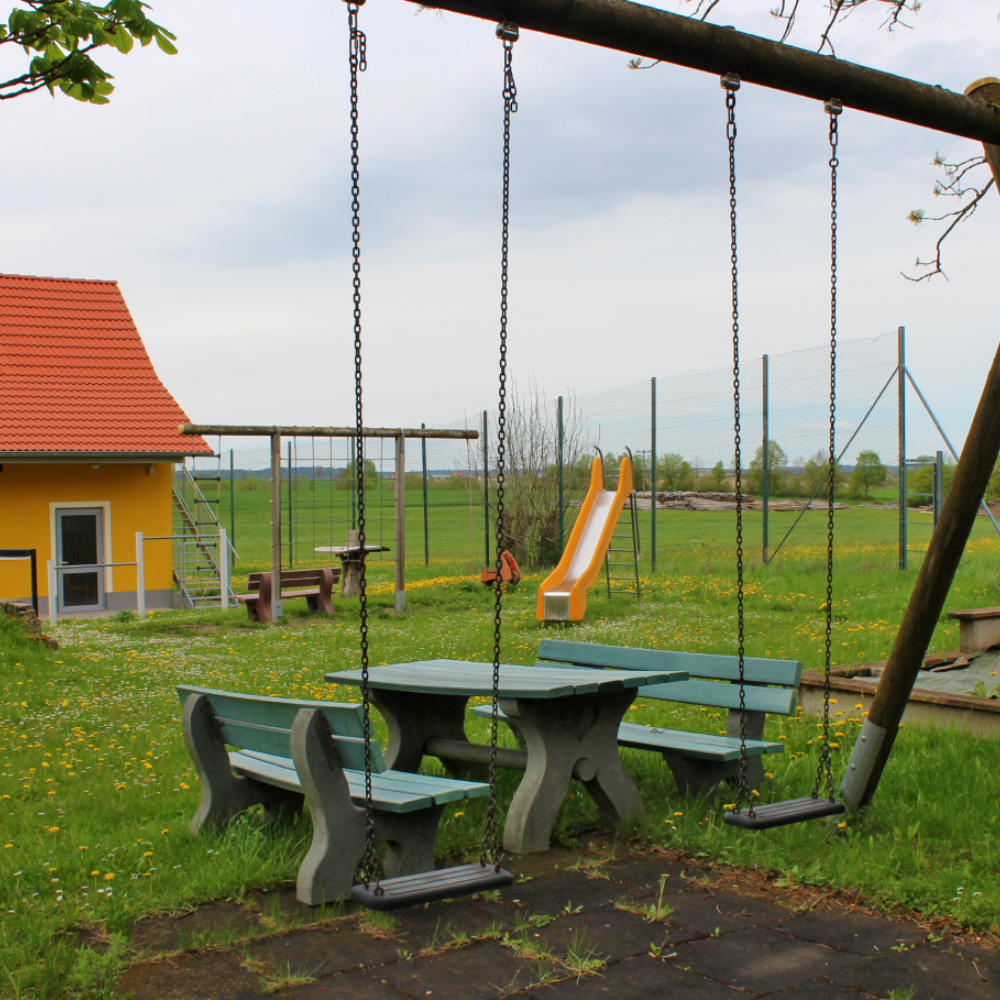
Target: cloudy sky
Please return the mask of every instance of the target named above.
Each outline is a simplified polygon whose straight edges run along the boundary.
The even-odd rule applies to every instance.
[[[0,271],[118,280],[161,377],[195,421],[343,424],[352,416],[346,12],[336,0],[226,4],[158,0],[152,16],[178,34],[178,56],[147,50],[105,57],[119,88],[106,108],[38,94],[2,104],[7,140],[0,149],[4,186]],[[519,383],[534,377],[544,393],[586,392],[728,362],[728,218],[723,97],[715,77],[669,66],[630,72],[625,55],[526,32],[514,51],[520,108],[513,125],[510,363]],[[417,9],[402,0],[370,0],[360,13],[368,38],[369,69],[361,80],[367,422],[396,426],[450,421],[493,404],[498,324],[502,50],[487,22]],[[906,325],[910,366],[958,442],[963,438],[1000,336],[996,307],[996,197],[949,243],[946,263],[950,281],[907,283],[899,273],[932,251],[935,229],[907,223],[911,208],[934,209],[932,156],[974,156],[975,143],[849,111],[841,120],[841,336],[866,338]],[[743,349],[747,358],[820,344],[826,338],[828,186],[825,114],[815,103],[746,85],[739,95]],[[976,78],[1000,74],[1000,10],[993,0],[928,0],[909,30],[879,31],[883,11],[863,9],[837,31],[838,56],[960,91]],[[767,14],[769,0],[722,0],[716,20],[772,37],[781,29]],[[794,42],[815,48],[820,0],[806,0]],[[11,76],[21,60],[8,53],[0,65]],[[682,0],[660,0],[664,10],[690,9]]]

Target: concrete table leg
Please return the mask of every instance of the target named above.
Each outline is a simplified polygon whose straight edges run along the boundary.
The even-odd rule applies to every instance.
[[[468,696],[446,696],[382,690],[371,690],[371,700],[384,717],[388,730],[388,740],[384,756],[388,768],[412,772],[419,771],[427,742],[432,736],[468,742],[464,727]],[[487,773],[481,766],[444,759],[443,764],[451,777],[463,780],[487,780],[481,776]]]
[[[356,597],[360,595],[360,560],[342,559],[342,597],[346,598],[351,597]]]
[[[501,708],[516,726],[528,750],[528,767],[511,804],[504,831],[504,850],[521,855],[549,849],[552,825],[563,802],[576,766],[578,774],[593,776],[583,782],[607,821],[613,824],[644,817],[644,808],[638,790],[622,764],[617,743],[618,728],[625,713],[637,695],[635,689],[546,700],[501,699]]]

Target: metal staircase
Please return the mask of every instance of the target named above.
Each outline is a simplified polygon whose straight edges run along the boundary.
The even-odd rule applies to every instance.
[[[639,573],[639,539],[637,510],[634,492],[630,497],[623,511],[628,510],[630,516],[627,522],[620,517],[615,527],[605,558],[605,567],[608,597],[614,594],[626,594],[634,596],[637,601],[641,601]]]
[[[172,491],[174,568],[173,577],[184,608],[216,606],[221,603],[219,544],[218,495],[214,498],[206,497],[200,485],[202,481],[221,483],[221,477],[194,476],[185,463],[180,468],[180,475],[174,477]],[[227,581],[230,603],[235,597],[231,584]],[[232,557],[238,557],[230,541],[226,540]]]

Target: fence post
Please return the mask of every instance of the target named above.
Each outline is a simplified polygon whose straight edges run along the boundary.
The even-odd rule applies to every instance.
[[[763,428],[762,481],[763,507],[762,534],[763,538],[762,545],[763,563],[767,566],[769,545],[768,532],[769,467],[769,356],[765,353],[762,359],[763,397],[762,420]]]
[[[395,442],[395,506],[395,540],[396,548],[395,571],[395,609],[397,613],[405,612],[405,437],[401,427]]]
[[[905,458],[906,452],[905,402],[905,327],[900,326],[897,330],[897,355],[898,401],[897,419],[898,427],[898,495],[899,517],[899,570],[907,570],[907,543],[906,480]]]
[[[294,559],[293,516],[293,492],[294,474],[292,458],[292,442],[290,439],[287,443],[288,487],[288,519],[289,557],[289,569],[293,568],[294,564]]]
[[[229,549],[227,530],[220,526],[219,531],[219,554],[220,592],[220,606],[223,610],[228,609],[229,605],[230,576]]]
[[[484,515],[485,527],[484,531],[485,543],[485,564],[488,568],[491,564],[490,525],[489,490],[489,480],[488,433],[488,416],[485,409],[482,414],[482,432],[484,472]]]
[[[136,554],[135,558],[136,566],[136,589],[137,613],[140,618],[146,618],[146,604],[144,558],[144,540],[142,531],[136,531],[135,536]]]
[[[427,451],[426,438],[421,438],[422,462],[422,479],[423,501],[424,537],[425,567],[429,567],[429,541],[428,508],[427,467]],[[425,428],[425,423],[421,423],[421,429]]]
[[[650,545],[651,557],[651,572],[656,572],[657,550],[656,516],[657,500],[657,441],[656,437],[657,425],[657,382],[656,377],[651,377],[651,439],[650,462],[651,502],[651,541]]]
[[[557,466],[558,500],[559,548],[560,554],[564,550],[565,540],[564,525],[565,527],[564,475],[564,398],[560,395],[557,399]]]
[[[47,560],[48,589],[48,618],[50,626],[54,627],[57,623],[59,594],[58,593],[58,576],[55,560]]]
[[[282,611],[281,588],[281,465],[280,434],[274,433],[270,437],[271,451],[271,561],[272,587],[272,612],[274,618],[280,618]]]
[[[229,537],[232,544],[235,546],[235,486],[234,463],[234,451],[230,448],[230,533]]]

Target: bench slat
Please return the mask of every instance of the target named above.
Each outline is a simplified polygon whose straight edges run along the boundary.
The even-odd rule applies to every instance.
[[[740,706],[740,690],[738,684],[688,680],[661,685],[650,685],[642,688],[639,693],[641,698],[646,698],[738,710]],[[744,687],[744,702],[746,710],[775,714],[792,715],[796,711],[798,694],[795,688],[770,688],[750,685]]]
[[[738,680],[738,658],[734,656],[611,646],[547,638],[540,641],[537,656],[539,660],[571,662],[575,665],[601,667],[630,670],[684,670],[692,677],[725,680]],[[798,687],[801,677],[802,665],[800,661],[744,657],[744,679],[749,684],[775,684]]]
[[[489,785],[481,782],[468,782],[398,771],[386,771],[372,776],[373,804],[382,811],[409,812],[449,802],[489,795]],[[301,791],[301,784],[291,759],[258,752],[234,752],[229,754],[231,765],[238,771],[293,791]],[[365,799],[365,783],[363,770],[344,769],[352,800],[362,806]]]
[[[738,737],[715,736],[678,730],[669,730],[630,723],[622,723],[619,728],[618,744],[629,748],[653,750],[668,753],[672,751],[678,756],[723,762],[738,759],[740,755],[740,742]],[[784,752],[783,744],[778,742],[746,740],[747,756]],[[489,719],[491,715],[491,706],[476,706],[471,711],[476,716]],[[497,718],[503,722],[507,716],[500,710]]]
[[[739,760],[740,755],[740,741],[738,737],[715,736],[675,730],[666,730],[623,722],[619,729],[618,739],[619,745],[636,749],[657,750],[689,758],[719,761]],[[781,753],[784,749],[784,744],[766,741],[746,740],[747,756],[757,756],[769,753]]]
[[[184,685],[179,685],[176,690],[183,705],[190,694],[204,694],[208,696],[217,715],[255,725],[261,725],[290,730],[297,712],[303,708],[315,708],[322,711],[332,731],[338,735],[360,738],[364,736],[363,707],[360,703],[344,703],[287,699],[229,692]]]

